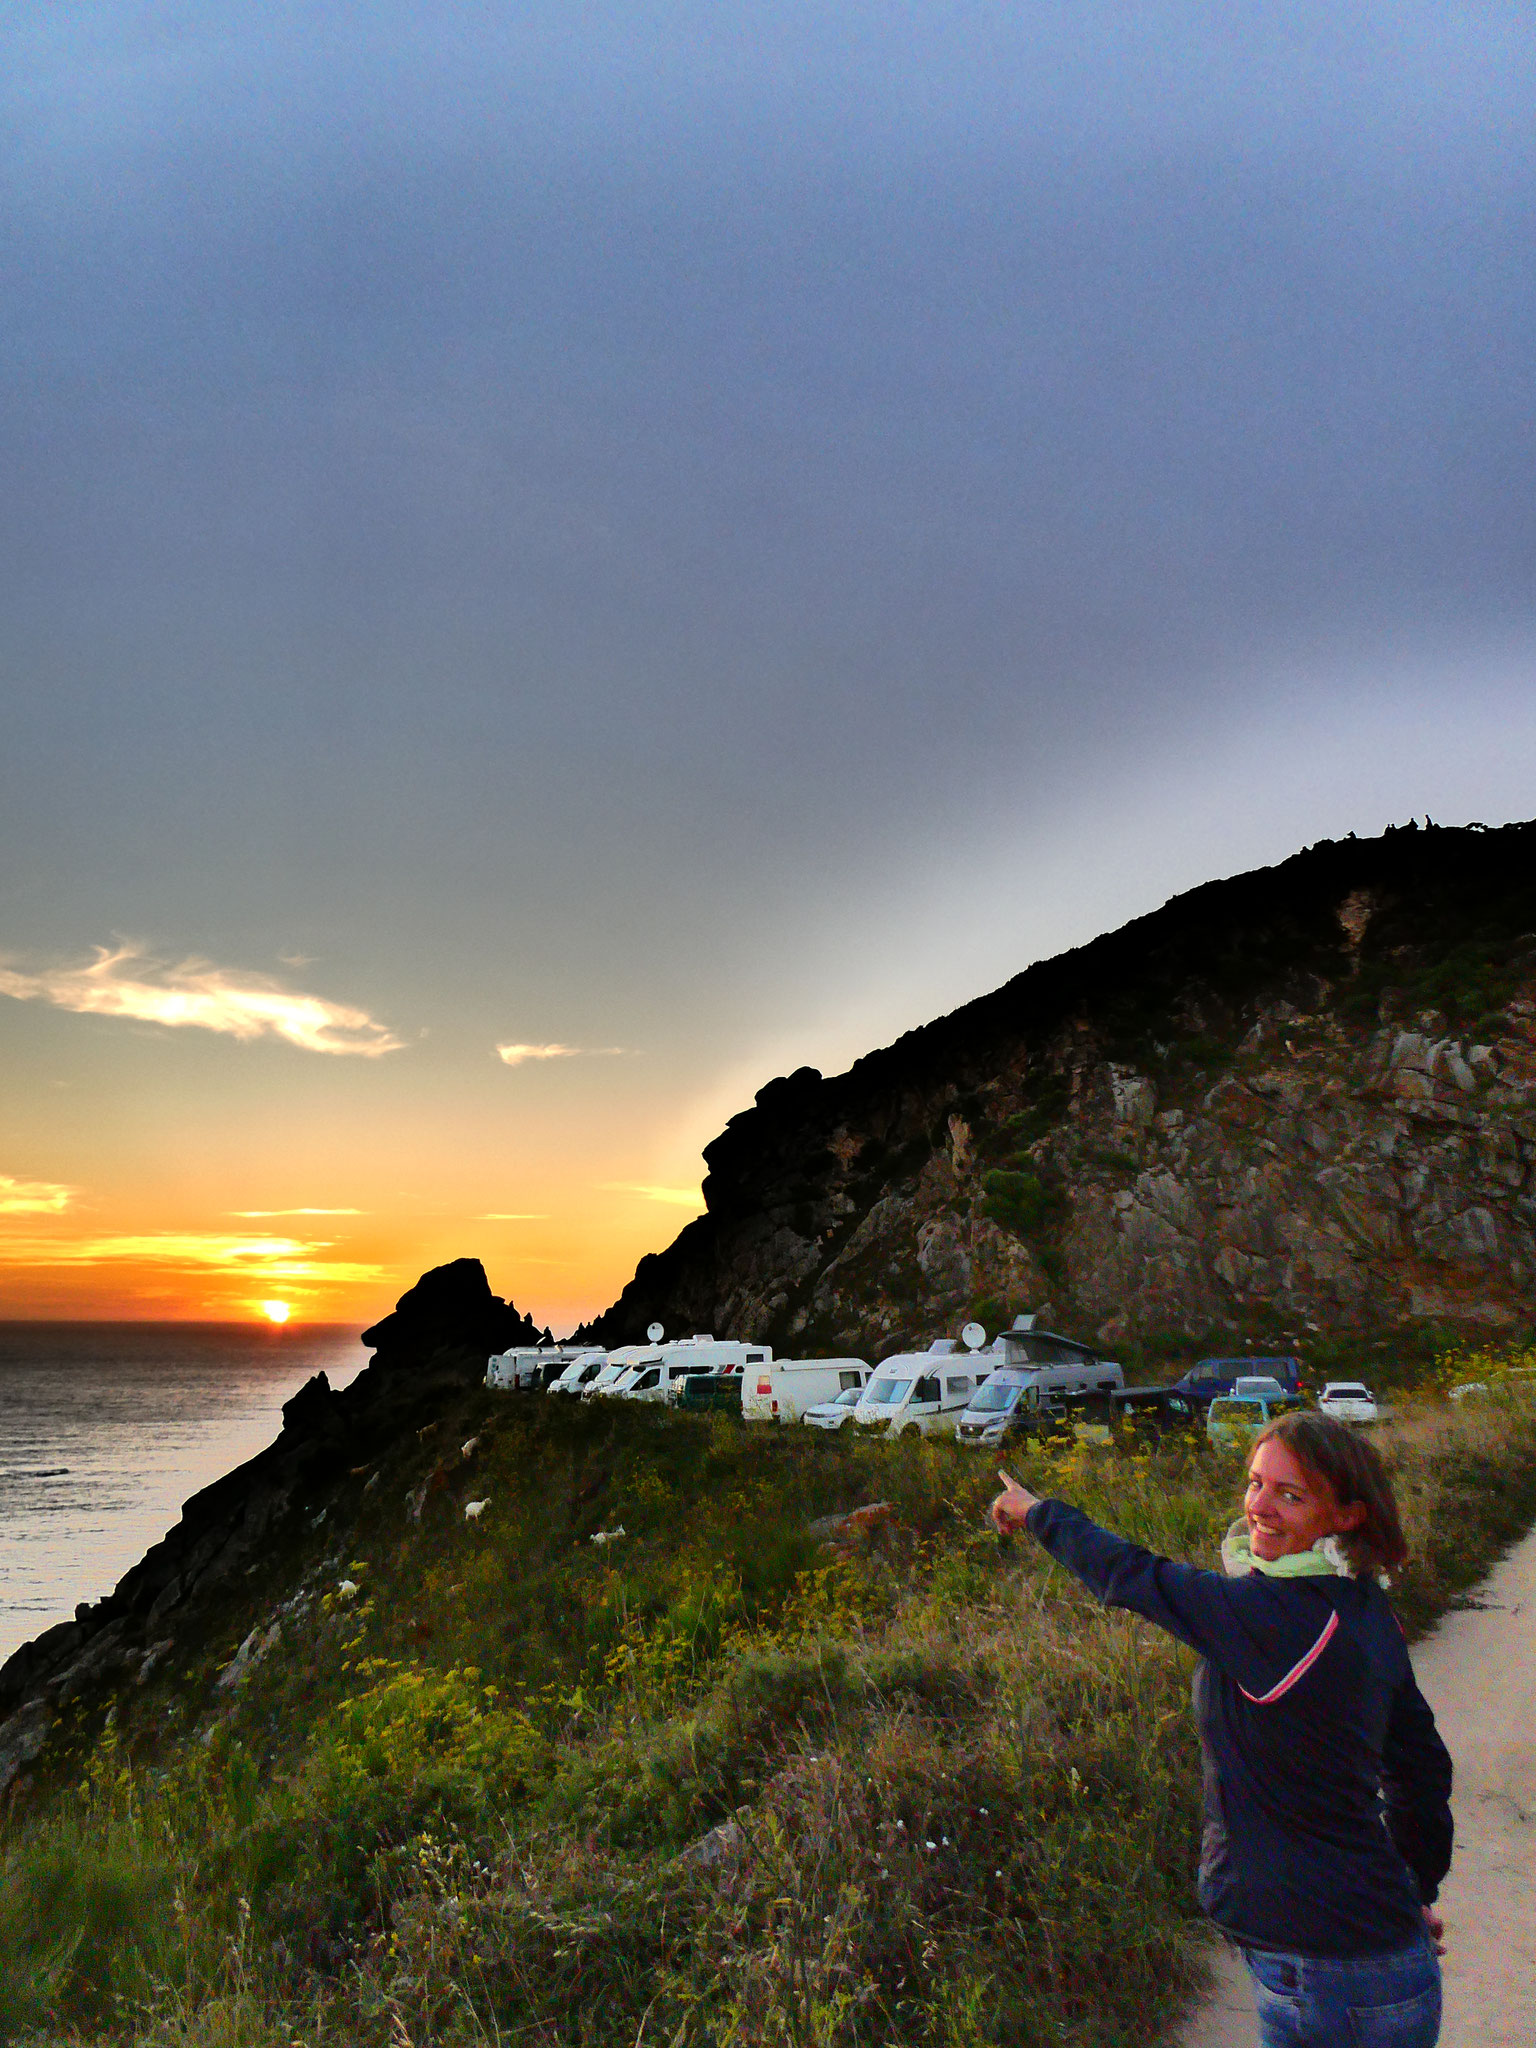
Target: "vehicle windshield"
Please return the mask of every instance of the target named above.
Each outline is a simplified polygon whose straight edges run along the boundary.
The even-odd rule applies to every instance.
[[[913,1382],[909,1379],[879,1378],[868,1391],[868,1400],[873,1405],[892,1405],[904,1400]]]
[[[1366,1387],[1360,1383],[1334,1383],[1327,1390],[1329,1396],[1359,1399],[1369,1398]]]
[[[1017,1401],[1023,1390],[1020,1385],[1004,1383],[1000,1385],[994,1380],[987,1383],[977,1392],[970,1405],[973,1410],[988,1413],[1007,1413]]]
[[[1224,1397],[1212,1401],[1210,1412],[1212,1416],[1242,1422],[1262,1422],[1264,1415],[1263,1403],[1255,1399],[1241,1399]]]
[[[841,1407],[854,1407],[862,1397],[863,1391],[862,1387],[854,1386],[841,1391],[831,1405]]]

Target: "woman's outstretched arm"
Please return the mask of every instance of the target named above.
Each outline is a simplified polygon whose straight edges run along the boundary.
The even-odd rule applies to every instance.
[[[1254,1701],[1263,1701],[1313,1652],[1329,1617],[1309,1600],[1300,1600],[1260,1574],[1240,1580],[1167,1559],[1105,1531],[1079,1510],[1057,1500],[1041,1500],[1013,1481],[993,1505],[992,1520],[1004,1532],[1023,1528],[1104,1603],[1139,1613],[1214,1662]]]

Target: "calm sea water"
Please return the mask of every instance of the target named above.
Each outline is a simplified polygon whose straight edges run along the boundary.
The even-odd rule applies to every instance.
[[[346,1385],[370,1359],[351,1328],[320,1326],[281,1329],[225,1324],[0,1323],[0,1659],[53,1622],[72,1617],[76,1603],[100,1598],[176,1522],[185,1499],[268,1444],[281,1427],[281,1406],[313,1372],[325,1369],[333,1386]]]

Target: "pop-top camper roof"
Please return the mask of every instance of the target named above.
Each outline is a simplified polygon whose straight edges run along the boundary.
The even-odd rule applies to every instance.
[[[1101,1355],[1095,1347],[1044,1328],[1033,1313],[1015,1316],[1012,1328],[999,1333],[997,1342],[1003,1347],[1009,1365],[1027,1364],[1032,1365],[1068,1364],[1084,1359],[1095,1359]]]

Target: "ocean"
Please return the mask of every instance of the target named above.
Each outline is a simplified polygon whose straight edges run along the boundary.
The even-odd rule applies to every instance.
[[[0,1323],[0,1659],[56,1621],[72,1618],[77,1603],[100,1598],[177,1521],[184,1500],[271,1442],[281,1427],[281,1406],[315,1371],[326,1370],[333,1388],[347,1384],[370,1360],[353,1327],[194,1323]]]

